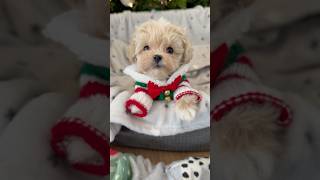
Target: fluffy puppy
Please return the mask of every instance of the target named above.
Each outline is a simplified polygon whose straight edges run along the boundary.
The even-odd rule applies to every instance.
[[[136,63],[138,72],[146,75],[156,80],[163,81],[167,80],[179,67],[190,62],[192,58],[192,47],[184,29],[169,22],[162,18],[158,20],[151,20],[144,23],[139,26],[134,33],[129,48],[128,55],[131,62]],[[176,113],[179,118],[183,120],[193,120],[196,114],[198,108],[197,103],[197,97],[186,95],[176,101]],[[130,112],[135,112],[139,109],[132,108]]]

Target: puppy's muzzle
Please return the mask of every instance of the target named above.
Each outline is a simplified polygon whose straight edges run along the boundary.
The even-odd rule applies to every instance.
[[[158,65],[161,61],[162,60],[162,56],[160,55],[154,55],[153,58],[154,62]]]

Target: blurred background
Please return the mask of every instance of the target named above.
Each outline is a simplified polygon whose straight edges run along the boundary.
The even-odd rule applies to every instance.
[[[248,54],[252,58],[258,72],[264,80],[267,85],[285,91],[297,92],[320,108],[320,44],[320,5],[318,0],[308,0],[304,1],[294,0],[283,0],[279,1],[275,0],[217,0],[211,2],[217,8],[213,11],[211,25],[212,37],[211,46],[215,47],[221,42],[230,40],[233,41],[237,40],[244,46]]]
[[[78,5],[82,1],[70,0],[28,0],[24,1],[16,0],[1,0],[0,3],[0,179],[14,180],[23,179],[50,179],[54,180],[89,179],[100,179],[73,171],[66,163],[61,161],[55,156],[50,147],[50,130],[57,121],[72,104],[78,95],[79,89],[79,72],[81,65],[78,57],[64,46],[46,38],[43,33],[47,25],[54,17],[63,13]]]
[[[293,124],[286,135],[286,140],[283,144],[283,148],[286,152],[283,156],[279,157],[279,162],[275,163],[276,170],[275,175],[270,179],[281,179],[300,180],[305,178],[310,179],[319,179],[320,155],[319,137],[320,93],[320,2],[316,0],[243,0],[217,0],[210,3],[217,8],[212,10],[211,29],[211,48],[215,48],[224,43],[231,44],[238,41],[245,49],[245,54],[252,60],[255,70],[265,85],[280,91],[292,108],[293,117]]]
[[[60,14],[74,6],[71,1],[59,0],[36,0],[18,1],[4,0],[0,2],[0,47],[0,79],[4,81],[13,78],[27,76],[32,79],[36,79],[41,86],[46,89],[64,92],[70,94],[74,93],[77,89],[78,85],[76,80],[77,76],[77,69],[79,66],[77,62],[76,57],[62,46],[58,44],[54,43],[50,40],[44,37],[43,31],[49,21],[58,14]]]
[[[320,22],[320,2],[316,0],[308,0],[304,1],[294,0],[228,0],[226,1],[216,0],[216,11],[213,11],[212,26],[212,31],[223,31],[230,35],[230,39],[236,39],[245,47],[248,55],[252,58],[258,72],[264,80],[267,85],[274,87],[283,91],[295,92],[301,95],[316,106],[320,107]],[[223,33],[212,34],[216,41],[225,41],[228,37],[223,37]],[[212,45],[215,46],[216,42],[212,40]],[[220,28],[214,28],[220,24]]]
[[[120,12],[125,10],[138,11],[158,10],[175,9],[181,9],[190,8],[194,7],[198,5],[205,6],[209,6],[210,2],[209,0],[110,0],[110,12],[113,13]]]

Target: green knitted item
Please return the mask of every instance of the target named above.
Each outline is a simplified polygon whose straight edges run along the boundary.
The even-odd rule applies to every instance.
[[[231,45],[227,59],[225,64],[224,69],[228,67],[232,64],[238,59],[239,55],[243,53],[244,51],[245,53],[245,49],[238,43],[235,43]]]
[[[101,79],[109,81],[110,79],[110,71],[109,69],[105,67],[97,66],[91,64],[85,63],[82,67],[80,71],[80,74],[85,74],[91,76],[95,76],[101,78]]]

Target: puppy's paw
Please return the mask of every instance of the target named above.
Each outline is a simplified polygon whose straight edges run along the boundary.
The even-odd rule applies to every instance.
[[[87,144],[82,140],[78,138],[71,138],[67,144],[66,143],[67,155],[68,161],[71,163],[85,163],[83,162],[89,163],[97,162],[100,157],[97,152],[96,152]]]
[[[179,119],[187,121],[192,121],[195,117],[198,110],[198,104],[196,100],[196,98],[197,97],[193,96],[186,95],[177,100],[175,108],[176,114]]]
[[[130,113],[135,114],[136,113],[140,113],[141,110],[136,106],[135,105],[131,105],[128,109]]]

